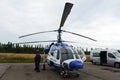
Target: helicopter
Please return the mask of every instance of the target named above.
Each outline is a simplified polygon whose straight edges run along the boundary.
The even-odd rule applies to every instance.
[[[73,45],[68,45],[68,44],[64,42],[73,42],[71,41],[66,41],[62,40],[61,36],[63,35],[60,33],[64,32],[68,33],[82,37],[89,39],[93,41],[98,41],[96,40],[91,38],[83,35],[68,31],[60,29],[63,27],[63,26],[66,20],[66,19],[70,13],[73,6],[73,3],[67,2],[66,1],[64,8],[63,14],[61,20],[59,28],[56,30],[47,31],[39,32],[34,33],[21,36],[18,38],[23,38],[29,36],[43,33],[54,32],[58,32],[57,40],[41,41],[37,41],[25,42],[21,42],[17,44],[33,43],[46,42],[52,42],[50,46],[44,50],[44,52],[48,52],[47,59],[49,65],[52,66],[60,71],[60,74],[64,77],[68,77],[69,71],[74,71],[78,71],[79,69],[83,69],[84,65],[84,60],[85,62],[86,58],[84,51],[81,49],[77,49],[72,46]],[[77,72],[76,75],[77,76],[79,77],[79,73]]]

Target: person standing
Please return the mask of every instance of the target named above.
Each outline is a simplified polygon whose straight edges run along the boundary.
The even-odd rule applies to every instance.
[[[35,62],[35,70],[36,72],[40,72],[39,65],[40,65],[41,57],[40,55],[41,51],[39,50],[36,51]]]

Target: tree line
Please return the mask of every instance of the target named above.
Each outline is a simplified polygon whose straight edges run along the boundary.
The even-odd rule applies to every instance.
[[[10,42],[9,42],[6,44],[0,43],[0,53],[35,53],[37,49],[38,50],[44,51],[42,50],[44,49],[43,45],[39,44],[39,45],[32,46],[34,45],[28,45],[24,44],[22,45],[18,44],[14,44]]]
[[[36,46],[24,44],[22,45],[18,44],[14,44],[10,42],[9,42],[6,44],[0,43],[0,53],[31,53],[31,54],[36,52],[36,50],[40,50],[43,51],[45,47],[48,47],[50,45],[46,45],[44,48],[43,45],[39,44],[40,45],[34,45]],[[85,49],[83,49],[86,55],[87,53],[89,56],[90,52],[87,48]]]

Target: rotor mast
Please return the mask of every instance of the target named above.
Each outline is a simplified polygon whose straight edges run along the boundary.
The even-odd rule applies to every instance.
[[[62,31],[60,27],[58,30],[58,43],[61,43],[62,42],[61,35],[61,31]]]

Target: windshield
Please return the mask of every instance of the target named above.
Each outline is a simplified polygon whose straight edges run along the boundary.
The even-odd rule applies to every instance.
[[[73,49],[73,52],[76,58],[76,59],[80,59],[80,55],[79,55],[77,50],[75,49]]]
[[[83,51],[81,50],[77,50],[79,55],[80,55],[80,56],[82,59],[85,55]]]
[[[118,52],[114,52],[115,56],[120,57],[120,53]]]
[[[69,59],[74,59],[72,50],[68,48],[62,48],[60,49],[61,53],[61,61],[63,61]]]

